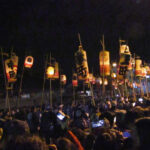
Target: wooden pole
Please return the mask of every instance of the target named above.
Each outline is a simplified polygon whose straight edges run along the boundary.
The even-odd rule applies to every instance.
[[[50,90],[49,88],[50,101],[50,107],[52,110],[52,104],[53,106],[52,101],[52,91],[51,78],[49,80]],[[50,66],[51,64],[51,51],[50,53]]]
[[[92,105],[95,106],[95,101],[94,96],[93,89],[90,82],[89,83],[90,88],[92,99]]]
[[[73,85],[73,97],[74,103],[76,106],[76,102],[75,93],[75,87]]]
[[[62,89],[63,91],[61,80],[60,82],[60,96],[61,104],[63,104],[62,93]]]
[[[149,97],[148,85],[147,78],[145,78],[145,86],[147,97]]]
[[[102,58],[103,64],[103,69],[102,72],[103,70],[102,75],[102,95],[104,99],[105,95],[105,88],[104,81],[105,77],[104,72],[104,53],[105,47],[104,38],[104,34],[103,37],[103,41],[100,43],[102,43],[103,51],[103,58],[102,56],[103,60]]]
[[[24,66],[24,62],[23,64],[21,76],[19,88],[18,101],[18,103],[17,107],[21,106],[20,105],[21,99],[22,85],[23,81],[24,71],[25,67]]]
[[[44,70],[43,82],[42,93],[41,105],[41,109],[44,101],[44,94],[45,88],[46,74],[46,69],[48,61],[48,56],[46,56],[46,58]]]
[[[145,96],[144,95],[143,86],[141,77],[139,77],[140,83],[140,87],[141,97]]]

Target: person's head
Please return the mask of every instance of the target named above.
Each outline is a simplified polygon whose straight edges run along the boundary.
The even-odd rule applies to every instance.
[[[11,136],[10,135],[14,136],[27,134],[31,131],[29,131],[29,127],[26,121],[19,120],[15,119],[16,120],[9,120],[5,123],[4,127],[4,131],[5,131],[7,136]]]
[[[77,150],[76,145],[75,147],[75,143],[74,145],[68,138],[62,137],[64,138],[59,138],[57,141],[57,146],[58,150]]]
[[[16,138],[12,138],[8,140],[4,148],[6,150],[48,150],[48,148],[45,142],[41,140],[38,136],[17,136]]]
[[[145,146],[143,147],[149,146],[150,148],[150,129],[149,131],[150,123],[150,117],[142,117],[144,118],[137,119],[135,122],[136,130],[139,137],[140,143],[140,145]]]
[[[111,134],[107,133],[109,132],[105,132],[100,134],[99,134],[96,139],[95,142],[93,149],[94,150],[100,150],[98,149],[104,150],[108,149],[109,150],[109,149],[113,150],[114,149],[113,144],[113,140]]]

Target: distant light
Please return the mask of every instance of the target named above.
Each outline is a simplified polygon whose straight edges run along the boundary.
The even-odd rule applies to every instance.
[[[143,98],[140,98],[138,99],[140,103],[143,103]]]
[[[113,67],[117,67],[117,63],[115,61],[112,65]]]
[[[47,68],[47,74],[50,76],[54,74],[54,67],[50,66]]]
[[[135,83],[133,83],[133,88],[137,88],[137,87]]]
[[[150,77],[149,75],[146,75],[146,78],[149,79]]]
[[[133,104],[132,102],[132,106],[135,107],[136,103],[134,102]]]

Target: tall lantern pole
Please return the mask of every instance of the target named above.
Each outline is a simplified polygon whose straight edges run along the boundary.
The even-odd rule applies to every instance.
[[[21,99],[22,85],[24,72],[25,67],[23,63],[23,66],[21,76],[19,88],[18,101],[17,107],[19,107]]]
[[[50,92],[49,90],[50,94],[49,92],[50,96],[50,107],[52,110],[52,92],[51,81],[51,77],[49,81],[50,87]],[[51,51],[50,53],[50,67],[51,65]]]
[[[104,71],[104,55],[105,45],[104,40],[104,36],[103,34],[103,38],[101,42],[103,49],[102,61],[103,63],[102,76],[102,94],[103,98],[105,95],[105,91],[104,78],[105,78]]]
[[[46,74],[46,70],[48,59],[48,55],[46,55],[46,59],[44,68],[44,72],[43,81],[42,94],[41,105],[41,109],[44,101],[44,96],[45,86]]]

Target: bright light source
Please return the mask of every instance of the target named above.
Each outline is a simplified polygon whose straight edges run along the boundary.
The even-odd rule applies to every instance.
[[[112,64],[113,67],[117,67],[117,63],[115,62],[113,63]]]
[[[54,75],[54,67],[50,66],[47,68],[47,75],[50,76]]]
[[[149,79],[150,77],[149,75],[146,75],[146,78]]]
[[[114,80],[117,76],[116,73],[112,73],[111,76]]]

